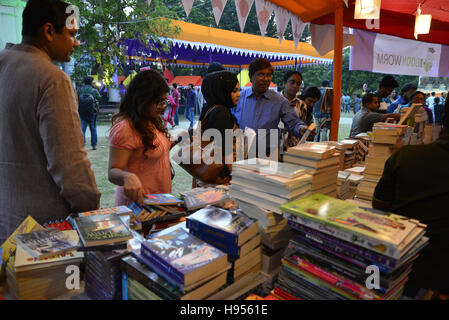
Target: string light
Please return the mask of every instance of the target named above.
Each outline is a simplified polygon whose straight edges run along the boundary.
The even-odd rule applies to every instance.
[[[419,34],[428,34],[430,31],[430,27],[432,18],[432,14],[421,14],[421,9],[419,4],[416,12],[415,25],[414,33],[415,39],[417,39]]]

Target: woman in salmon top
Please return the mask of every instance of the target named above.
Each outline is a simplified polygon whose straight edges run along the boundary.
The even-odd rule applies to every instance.
[[[171,193],[171,169],[169,157],[169,151],[174,144],[170,140],[170,136],[163,122],[161,115],[166,107],[169,87],[164,78],[157,72],[150,70],[146,70],[135,76],[128,87],[126,94],[120,105],[119,113],[112,118],[112,128],[109,135],[110,147],[109,169],[108,173],[109,181],[117,186],[115,194],[115,206],[127,205],[133,201],[142,204],[144,194],[165,193]]]

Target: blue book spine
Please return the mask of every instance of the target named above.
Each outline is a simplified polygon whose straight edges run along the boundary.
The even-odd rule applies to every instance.
[[[158,262],[150,260],[149,257],[142,253],[139,254],[135,252],[132,252],[132,255],[141,263],[147,266],[151,269],[156,273],[172,284],[183,290],[184,287],[183,282],[179,281],[173,277],[175,275],[173,274],[167,274],[164,267],[159,264]]]
[[[149,250],[142,244],[141,249],[141,254],[145,257],[162,271],[167,274],[170,274],[178,283],[183,285],[184,283],[184,274],[180,272],[180,271],[173,267],[167,262]]]
[[[128,291],[128,275],[124,272],[122,272],[122,300],[129,300]]]
[[[222,241],[222,239],[218,238],[213,235],[208,233],[204,233],[196,228],[194,227],[193,227],[189,229],[189,232],[198,238],[220,250],[235,258],[239,258],[240,256],[240,248],[236,244],[232,244],[232,245]]]
[[[197,220],[187,218],[186,221],[190,221],[188,224],[186,223],[187,228],[189,229],[194,228],[199,231],[205,234],[208,234],[215,237],[215,238],[227,243],[231,245],[237,245],[238,243],[238,235],[233,234],[213,227],[205,224]]]

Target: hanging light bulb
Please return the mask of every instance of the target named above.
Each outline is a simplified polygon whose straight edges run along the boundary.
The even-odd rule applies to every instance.
[[[421,14],[420,4],[419,3],[418,8],[416,14],[415,22],[415,26],[414,33],[415,39],[417,39],[419,34],[428,34],[430,30],[431,21],[432,19],[432,15],[430,14],[424,14],[426,15]]]
[[[354,12],[354,19],[379,19],[380,13],[381,4],[381,0],[356,0],[356,2]]]

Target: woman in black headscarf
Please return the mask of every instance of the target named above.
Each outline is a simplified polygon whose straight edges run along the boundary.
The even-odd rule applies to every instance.
[[[239,83],[236,75],[228,71],[219,71],[208,74],[203,80],[201,90],[206,101],[206,105],[202,111],[199,119],[202,124],[201,131],[203,134],[206,129],[216,129],[221,133],[223,150],[223,160],[226,156],[225,143],[226,129],[234,129],[238,128],[236,120],[230,109],[235,107],[237,104],[240,96]],[[221,177],[225,183],[229,181],[232,165],[225,165],[221,175]]]

